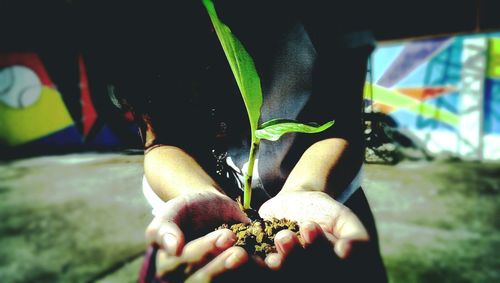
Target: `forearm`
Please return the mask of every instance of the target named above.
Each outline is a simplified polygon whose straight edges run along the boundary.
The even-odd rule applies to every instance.
[[[350,182],[357,172],[362,162],[362,160],[358,149],[352,147],[347,140],[338,138],[331,138],[314,143],[308,148],[301,157],[291,172],[285,183],[281,192],[294,191],[319,191],[324,192],[333,197],[338,196]]]
[[[165,201],[187,193],[200,192],[207,192],[222,193],[218,185],[204,170],[195,159],[183,150],[177,147],[171,146],[160,146],[152,149],[145,154],[144,167],[146,177],[150,185],[158,196]]]

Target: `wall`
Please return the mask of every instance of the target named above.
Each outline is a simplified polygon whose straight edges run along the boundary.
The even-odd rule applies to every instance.
[[[366,91],[367,111],[380,111],[392,117],[398,124],[400,130],[433,155],[446,154],[472,160],[500,160],[500,33],[484,33],[480,34],[400,42],[388,44],[380,44],[372,56]],[[85,60],[77,54],[42,54],[31,52],[0,52],[0,148],[44,152],[48,149],[69,147],[76,148],[140,146],[136,127],[131,120],[112,105],[102,88],[92,87],[93,79],[88,76]]]
[[[0,52],[0,147],[3,157],[14,152],[30,151],[42,153],[52,150],[95,148],[115,148],[121,146],[132,146],[138,144],[137,128],[132,121],[130,115],[123,115],[120,110],[113,106],[102,90],[97,88],[91,92],[84,59],[77,55],[67,57],[52,54],[43,56],[33,52]]]
[[[396,121],[400,130],[420,144],[430,153],[436,155],[443,153],[469,160],[500,160],[500,33],[483,33],[479,34],[408,41],[379,45],[372,56],[365,93],[367,104],[367,111],[379,111],[388,115]]]

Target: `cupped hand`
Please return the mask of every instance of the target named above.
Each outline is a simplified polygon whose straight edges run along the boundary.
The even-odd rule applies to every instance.
[[[167,202],[159,209],[157,214],[146,230],[146,238],[159,249],[156,258],[156,276],[160,278],[166,278],[168,282],[208,282],[220,274],[237,267],[248,261],[248,255],[242,248],[232,247],[236,239],[234,233],[227,229],[213,230],[224,223],[246,222],[250,221],[240,208],[237,202],[222,194],[210,192],[201,193],[191,193],[174,198]]]
[[[175,256],[180,254],[186,242],[204,235],[213,230],[220,225],[224,223],[230,223],[241,222],[248,223],[250,219],[241,211],[237,202],[222,194],[210,192],[202,192],[200,193],[192,193],[180,196],[170,200],[164,204],[146,230],[146,237],[151,243],[155,243],[161,247],[168,255]]]
[[[268,256],[265,261],[271,269],[279,270],[285,261],[290,255],[298,252],[302,261],[306,261],[314,257],[335,256],[341,259],[347,258],[354,244],[361,242],[367,242],[369,238],[367,231],[355,214],[348,208],[325,193],[314,191],[293,191],[289,192],[282,192],[273,198],[264,203],[258,211],[263,219],[284,218],[297,221],[300,227],[301,240],[293,232],[286,230],[280,231],[275,238],[275,243],[277,247],[277,252]],[[308,258],[307,254],[308,249],[317,254]]]
[[[235,269],[248,261],[248,255],[241,247],[232,247],[236,239],[234,233],[227,229],[220,229],[207,234],[191,241],[186,244],[178,256],[169,255],[163,250],[159,250],[156,257],[156,277],[161,278],[162,282],[210,282],[218,276],[231,270]]]

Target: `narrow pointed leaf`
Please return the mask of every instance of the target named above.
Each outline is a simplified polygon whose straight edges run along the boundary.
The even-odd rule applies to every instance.
[[[238,39],[234,35],[231,31],[230,28],[219,20],[215,7],[212,0],[202,0],[211,20],[229,63],[244,101],[249,117],[251,129],[253,131],[257,130],[258,122],[260,114],[260,110],[262,103],[262,93],[259,76],[258,75],[252,58]]]
[[[312,124],[314,123],[306,124],[300,123],[292,120],[276,119],[262,124],[261,128],[256,131],[256,136],[260,139],[264,139],[272,141],[276,141],[283,135],[287,133],[297,132],[298,133],[318,133],[324,131],[329,128],[334,124],[334,121],[330,121],[322,125]]]

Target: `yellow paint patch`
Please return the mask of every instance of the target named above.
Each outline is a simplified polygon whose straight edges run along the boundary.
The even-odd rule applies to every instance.
[[[394,89],[385,88],[374,84],[371,87],[368,82],[365,85],[365,94],[370,88],[374,90],[372,95],[373,103],[381,103],[394,108],[395,109],[404,109],[413,113],[427,118],[431,118],[448,124],[454,126],[458,125],[459,117],[455,114],[447,110],[436,107],[424,101],[418,100],[401,93]],[[364,98],[368,98],[366,94]]]
[[[20,145],[46,136],[74,124],[72,119],[60,95],[56,90],[43,86],[39,100],[31,106],[24,108],[13,108],[0,102],[0,141],[5,144],[12,146]]]
[[[488,60],[487,77],[494,78],[499,78],[500,80],[500,38],[490,38],[489,41]]]

